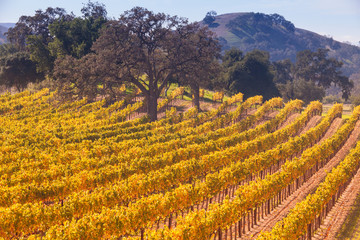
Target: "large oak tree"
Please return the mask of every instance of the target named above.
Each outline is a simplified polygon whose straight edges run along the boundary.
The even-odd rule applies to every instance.
[[[121,15],[118,21],[109,21],[92,48],[95,53],[87,57],[86,61],[80,60],[76,63],[82,64],[84,68],[94,71],[93,78],[95,82],[98,78],[105,88],[110,90],[117,87],[126,82],[130,82],[139,88],[144,96],[147,104],[147,112],[153,122],[157,118],[157,101],[160,94],[172,77],[176,76],[187,77],[193,81],[206,78],[208,74],[201,70],[202,75],[192,73],[213,62],[214,58],[219,54],[220,48],[214,36],[206,27],[202,27],[197,23],[190,23],[185,19],[160,13],[156,13],[140,7],[135,7]],[[59,79],[66,80],[67,76],[64,72],[71,73],[67,68],[57,67],[56,72]],[[62,64],[58,62],[57,66],[67,66],[71,68],[72,64]]]

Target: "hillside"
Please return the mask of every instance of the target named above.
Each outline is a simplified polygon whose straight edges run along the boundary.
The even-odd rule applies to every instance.
[[[231,13],[216,16],[215,21],[209,24],[210,29],[216,33],[219,38],[224,51],[234,46],[245,52],[255,49],[259,49],[269,51],[273,61],[281,60],[288,58],[295,62],[296,52],[308,49],[314,51],[320,48],[326,48],[330,50],[329,55],[344,62],[343,72],[349,76],[359,71],[358,66],[360,66],[360,48],[352,45],[343,43],[307,30],[297,28],[289,21],[277,14],[268,15],[260,13]]]
[[[0,44],[2,44],[6,42],[6,36],[4,36],[4,33],[7,32],[8,28],[7,28],[4,26],[0,25]]]

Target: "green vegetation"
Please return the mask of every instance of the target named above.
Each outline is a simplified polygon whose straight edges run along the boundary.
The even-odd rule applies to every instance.
[[[263,51],[256,50],[249,52],[243,57],[242,52],[236,49],[231,49],[225,53],[222,64],[224,71],[221,77],[221,80],[224,84],[226,89],[233,94],[240,92],[244,93],[244,97],[246,98],[257,95],[263,95],[266,100],[280,95],[273,81],[274,76],[271,69],[272,69],[268,53]]]
[[[343,99],[347,100],[350,95],[353,84],[348,77],[344,76],[340,70],[343,64],[335,59],[333,58],[329,58],[327,54],[329,50],[323,49],[318,49],[315,53],[308,50],[297,52],[296,63],[292,64],[290,60],[280,61],[273,63],[276,71],[276,75],[275,79],[277,82],[282,95],[286,99],[293,99],[298,98],[308,102],[317,99],[322,99],[325,95],[325,89],[329,88],[334,85],[338,86],[341,90]]]

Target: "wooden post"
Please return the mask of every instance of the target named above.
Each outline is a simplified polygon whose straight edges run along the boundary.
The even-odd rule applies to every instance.
[[[169,221],[168,225],[169,229],[171,229],[172,221],[172,213],[170,213],[169,217]]]
[[[243,236],[242,235],[242,220],[241,218],[239,222],[238,233],[239,237]]]
[[[312,224],[310,224],[312,223],[308,224],[307,235],[307,239],[310,240],[311,240],[312,236]]]
[[[254,225],[257,225],[257,207],[255,207],[253,216],[254,218]]]

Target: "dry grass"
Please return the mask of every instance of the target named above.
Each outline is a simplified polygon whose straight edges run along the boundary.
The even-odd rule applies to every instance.
[[[336,239],[360,239],[360,193],[357,197],[355,202],[350,212],[341,228],[340,232],[339,233],[336,237]]]

